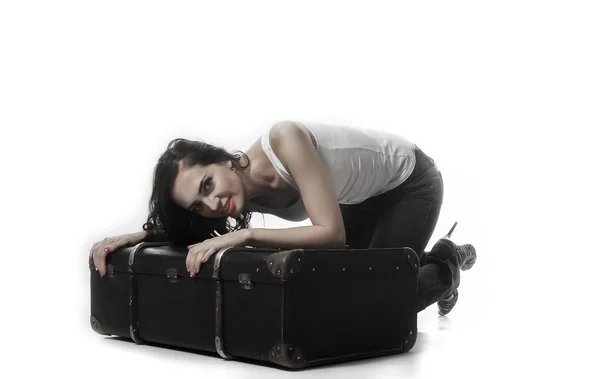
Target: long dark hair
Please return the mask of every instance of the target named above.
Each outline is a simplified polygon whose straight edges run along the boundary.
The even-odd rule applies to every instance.
[[[166,150],[159,159],[154,171],[152,194],[149,203],[149,216],[142,229],[150,231],[154,236],[159,235],[168,242],[178,245],[188,245],[200,242],[208,238],[249,227],[251,213],[246,211],[236,218],[235,226],[230,224],[229,217],[215,218],[206,218],[198,214],[185,209],[174,202],[171,196],[171,192],[176,178],[179,172],[179,162],[185,169],[198,164],[207,165],[230,160],[234,166],[242,170],[248,167],[249,159],[245,153],[238,151],[231,153],[220,147],[217,147],[201,141],[194,141],[181,138],[176,138],[169,143]],[[248,164],[243,167],[239,165],[241,156],[246,156]]]

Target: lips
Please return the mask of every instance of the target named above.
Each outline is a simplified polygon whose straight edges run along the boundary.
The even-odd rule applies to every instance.
[[[233,203],[231,197],[230,197],[224,205],[222,209],[222,210],[225,214],[229,215],[233,209]]]

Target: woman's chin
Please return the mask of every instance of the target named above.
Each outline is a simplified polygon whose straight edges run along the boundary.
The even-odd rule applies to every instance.
[[[242,214],[243,210],[243,204],[236,203],[235,208],[232,213],[232,216],[230,216],[235,218],[238,217]]]

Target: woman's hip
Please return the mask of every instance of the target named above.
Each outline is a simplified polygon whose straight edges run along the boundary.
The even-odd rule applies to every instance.
[[[363,220],[363,222],[373,222],[397,204],[403,203],[402,208],[416,212],[421,208],[427,213],[431,207],[440,206],[443,202],[444,185],[442,176],[435,163],[432,159],[428,157],[419,149],[415,154],[417,158],[415,168],[407,180],[397,187],[377,196],[369,198],[360,203],[351,205],[340,204],[341,211],[345,222],[357,220]]]
[[[408,178],[401,184],[397,187],[383,194],[388,202],[403,199],[412,198],[420,200],[425,199],[437,203],[443,203],[443,198],[444,188],[443,177],[434,160],[425,154],[420,148],[416,147],[415,152],[416,162],[414,170]]]

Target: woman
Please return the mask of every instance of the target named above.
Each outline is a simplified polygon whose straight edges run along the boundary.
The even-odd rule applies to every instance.
[[[94,244],[90,253],[101,276],[105,275],[105,255],[121,247],[134,245],[141,241],[164,240],[189,247],[186,263],[191,277],[198,272],[202,263],[221,248],[229,246],[245,246],[287,248],[343,248],[347,244],[354,248],[411,247],[420,257],[421,269],[419,275],[419,311],[437,301],[441,315],[448,313],[456,303],[460,269],[469,269],[477,259],[472,245],[457,246],[446,238],[440,240],[427,255],[424,251],[436,225],[443,199],[443,179],[433,160],[405,138],[385,132],[310,122],[283,121],[272,126],[244,153],[232,154],[223,149],[200,142],[178,139],[171,141],[155,167],[149,217],[141,232],[105,239]],[[250,213],[254,211],[272,214],[291,221],[298,221],[310,218],[312,225],[281,229],[249,228]]]

